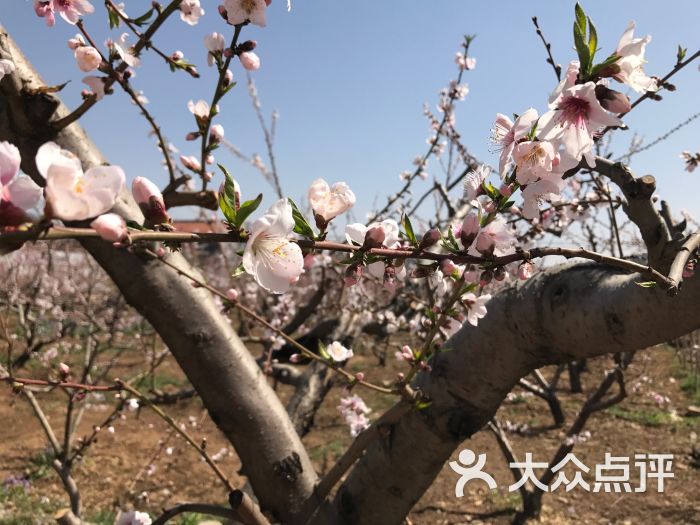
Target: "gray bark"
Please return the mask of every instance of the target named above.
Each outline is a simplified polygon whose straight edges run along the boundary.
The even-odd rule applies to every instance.
[[[616,352],[636,350],[663,342],[700,327],[700,278],[690,279],[677,297],[670,297],[661,290],[642,288],[635,284],[639,277],[591,264],[563,266],[545,271],[496,295],[488,304],[488,315],[479,322],[478,329],[466,324],[447,344],[451,351],[439,354],[433,361],[433,371],[418,378],[418,383],[433,402],[426,410],[410,413],[393,427],[390,436],[370,446],[338,491],[333,501],[322,510],[313,523],[331,523],[373,525],[399,524],[433,481],[455,449],[490,420],[506,395],[519,379],[539,367]]]
[[[317,475],[287,414],[254,360],[206,290],[194,287],[189,280],[161,264],[125,250],[114,249],[108,242],[87,241],[82,244],[108,273],[132,306],[151,323],[163,339],[201,397],[212,418],[234,446],[261,506],[288,523],[293,523],[295,511],[312,490]],[[43,82],[2,26],[0,26],[0,58],[10,58],[18,68],[14,75],[5,77],[0,84],[0,140],[10,141],[21,149],[23,171],[37,178],[34,156],[39,146],[48,140],[54,140],[80,157],[84,168],[103,163],[104,159],[97,148],[76,123],[57,134],[52,131],[49,122],[68,113],[54,96],[30,93],[29,89],[44,86]],[[125,191],[119,198],[114,211],[129,219],[140,221],[142,217],[129,193]],[[197,274],[180,254],[171,254],[169,260],[188,273]]]

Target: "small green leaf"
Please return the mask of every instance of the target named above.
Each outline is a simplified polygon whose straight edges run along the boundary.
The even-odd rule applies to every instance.
[[[301,212],[294,201],[290,197],[288,200],[292,207],[292,211],[295,224],[293,231],[298,234],[302,235],[311,239],[315,239],[315,234],[313,230],[307,220]]]
[[[225,191],[219,194],[219,206],[228,223],[234,227],[236,224],[237,206],[234,180],[226,168],[221,164],[217,164],[225,177],[224,190]]]
[[[575,48],[576,48],[580,63],[581,72],[580,75],[585,78],[589,72],[590,60],[590,53],[589,48],[585,41],[585,35],[581,30],[578,24],[576,22],[573,27]]]
[[[255,199],[247,201],[241,204],[240,209],[236,212],[236,216],[234,221],[234,225],[239,228],[243,225],[245,221],[259,206],[263,199],[263,195],[261,192]]]
[[[141,16],[137,18],[132,20],[133,23],[138,26],[141,27],[144,25],[146,25],[153,14],[154,10],[150,9],[148,12]]]
[[[678,45],[677,56],[677,64],[681,63],[685,59],[687,52],[687,48],[684,48],[680,45]]]
[[[108,16],[110,29],[111,29],[115,28],[120,26],[121,20],[117,12],[110,8],[108,8]]]
[[[575,6],[575,10],[576,24],[579,28],[582,34],[584,39],[586,35],[586,21],[587,17],[583,9],[577,1]]]
[[[416,400],[415,408],[418,410],[423,410],[429,407],[432,403],[432,401],[422,400],[418,400],[417,402]]]
[[[416,237],[409,217],[405,214],[404,214],[401,221],[403,226],[406,237],[413,246],[417,246],[418,242]]]
[[[324,343],[319,340],[318,345],[318,350],[320,355],[325,359],[330,361],[332,360],[330,355],[327,351],[325,346]]]
[[[598,42],[598,38],[596,29],[593,23],[590,18],[588,18],[589,28],[590,26],[590,31],[588,43],[589,55],[589,60],[592,64],[597,48]]]
[[[234,269],[231,275],[233,278],[237,278],[241,276],[246,273],[244,268],[242,264],[240,265]]]
[[[658,284],[654,281],[648,281],[644,282],[636,282],[637,285],[644,288],[652,288],[656,286]]]

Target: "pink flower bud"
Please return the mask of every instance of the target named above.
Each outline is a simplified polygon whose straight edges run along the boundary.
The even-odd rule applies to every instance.
[[[211,165],[215,163],[215,157],[212,155],[210,154],[205,157],[205,163]],[[211,180],[210,178],[209,180]]]
[[[233,80],[233,73],[230,69],[225,72],[224,81],[224,86],[226,86],[230,85]]]
[[[102,60],[99,51],[92,47],[88,46],[80,46],[75,51],[75,56],[78,65],[82,72],[87,72],[92,71],[98,68]]]
[[[197,172],[201,172],[202,167],[199,161],[196,157],[192,156],[187,156],[181,155],[180,160],[185,167],[193,171]]]
[[[311,253],[308,253],[304,258],[304,269],[308,269],[312,267],[315,261],[315,255]]]
[[[534,271],[534,267],[531,263],[526,261],[519,265],[518,270],[518,278],[521,280],[526,280],[533,276]]]
[[[448,276],[453,274],[457,268],[457,267],[453,261],[449,259],[443,259],[440,263],[440,269],[444,275]]]
[[[483,272],[482,273],[480,277],[480,286],[484,287],[485,286],[489,284],[490,284],[493,279],[494,276],[492,271],[488,270],[487,270]]]
[[[170,219],[166,209],[163,197],[160,191],[156,185],[145,177],[136,177],[132,184],[132,193],[147,222],[152,225],[159,224],[168,223]]]
[[[480,230],[480,224],[478,216],[476,213],[471,213],[464,219],[459,236],[463,246],[466,250],[470,247]]]
[[[70,372],[70,366],[63,362],[60,362],[58,366],[59,372],[63,378],[68,376]]]
[[[223,19],[226,20],[227,20],[227,11],[223,5],[219,5],[218,8],[218,12]]]
[[[359,382],[365,381],[364,380],[365,378],[365,374],[362,372],[357,372],[355,375],[355,379]]]
[[[432,228],[425,233],[422,239],[419,244],[419,249],[425,249],[434,245],[439,241],[440,241],[441,237],[440,231],[436,228]]]
[[[685,280],[694,276],[695,268],[695,262],[693,261],[689,261],[686,265],[683,271],[682,276]]]
[[[241,52],[249,52],[254,50],[257,46],[257,41],[253,40],[247,40],[239,45],[238,48]]]
[[[200,135],[200,133],[198,132],[191,132],[187,134],[185,138],[186,141],[192,141],[197,140],[197,139]]]
[[[240,61],[244,68],[249,71],[254,71],[260,69],[260,60],[258,56],[253,52],[244,52],[239,55]]]
[[[303,357],[299,354],[292,354],[289,359],[291,363],[297,363],[301,362],[302,358]]]
[[[513,187],[511,185],[507,184],[502,184],[499,189],[499,191],[502,196],[509,197],[511,196],[513,191]]]
[[[381,247],[385,239],[385,232],[382,226],[375,226],[367,230],[362,248],[365,250]]]
[[[68,46],[71,50],[75,50],[79,47],[85,45],[85,41],[82,36],[83,35],[78,34],[73,38],[69,39],[67,42]]]
[[[99,216],[91,222],[90,226],[105,240],[111,242],[118,242],[124,240],[127,236],[128,232],[125,220],[120,216],[114,213],[108,213]]]
[[[176,51],[172,53],[171,58],[174,61],[178,61],[183,59],[184,58],[184,54],[182,51],[176,50]]]
[[[226,291],[226,296],[228,300],[234,302],[238,300],[239,294],[238,290],[231,288]]]
[[[364,268],[361,264],[355,264],[349,265],[346,270],[344,278],[344,282],[346,286],[353,286],[359,283],[363,274]]]

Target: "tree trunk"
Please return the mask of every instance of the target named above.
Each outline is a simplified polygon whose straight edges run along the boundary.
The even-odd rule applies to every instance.
[[[213,420],[234,446],[262,508],[268,510],[287,523],[294,523],[294,514],[303,500],[310,495],[317,476],[287,413],[254,360],[206,290],[194,287],[190,281],[164,265],[99,240],[86,240],[82,244],[107,272],[132,306],[149,321],[162,338],[201,397]],[[57,134],[52,132],[50,121],[68,112],[53,95],[30,94],[29,89],[44,86],[43,82],[2,26],[0,26],[0,58],[12,59],[17,69],[15,74],[5,77],[0,84],[0,139],[14,143],[21,150],[23,170],[39,181],[34,159],[38,146],[52,139],[79,157],[85,169],[104,162],[100,152],[76,123]],[[114,211],[131,220],[142,221],[142,215],[126,190],[119,198]],[[169,261],[188,273],[198,274],[180,254],[170,254]],[[99,105],[92,111],[100,111]]]

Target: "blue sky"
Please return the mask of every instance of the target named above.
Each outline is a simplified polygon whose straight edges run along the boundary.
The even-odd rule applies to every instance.
[[[495,113],[516,114],[531,106],[544,111],[548,94],[557,83],[530,19],[535,14],[552,45],[555,59],[564,66],[574,57],[571,36],[574,2],[558,0],[531,2],[480,2],[449,0],[353,0],[295,0],[289,14],[283,0],[274,0],[268,11],[267,28],[245,27],[243,37],[257,40],[263,68],[254,75],[267,115],[275,108],[280,114],[275,151],[285,193],[298,199],[312,180],[347,181],[359,197],[355,212],[359,218],[399,187],[399,172],[411,168],[412,158],[425,152],[428,127],[421,110],[426,101],[434,107],[439,89],[458,74],[453,59],[464,34],[477,34],[470,53],[477,58],[477,68],[464,76],[471,92],[457,109],[457,126],[472,154],[492,164],[496,157],[489,152],[488,137]],[[149,107],[168,137],[184,154],[196,154],[199,148],[183,139],[195,126],[186,106],[188,99],[211,99],[215,72],[206,66],[203,36],[211,31],[230,31],[216,12],[217,1],[201,0],[207,14],[192,28],[174,16],[156,37],[155,44],[168,53],[180,48],[204,75],[197,81],[182,73],[171,73],[160,58],[148,52],[132,84],[151,100]],[[636,20],[638,35],[652,34],[653,40],[647,49],[647,73],[663,75],[674,65],[678,43],[693,51],[700,47],[697,23],[700,18],[700,3],[694,0],[661,3],[618,0],[614,2],[590,1],[583,5],[596,24],[603,56],[612,51],[630,19]],[[81,122],[110,161],[123,167],[129,177],[146,176],[164,185],[167,180],[147,124],[128,99],[118,91],[95,106]],[[72,80],[60,96],[73,108],[79,102],[82,76],[65,41],[77,31],[60,19],[51,30],[34,14],[30,0],[2,0],[0,19],[50,85]],[[696,197],[699,173],[686,173],[679,155],[682,150],[700,151],[700,118],[663,143],[633,158],[632,167],[638,175],[650,173],[657,177],[660,195],[671,202],[674,210],[686,209],[699,217],[700,207]],[[625,119],[632,131],[618,133],[616,143],[622,153],[635,131],[651,141],[699,110],[700,73],[696,64],[675,76],[676,92],[664,94],[663,102],[645,102]],[[242,81],[223,101],[218,121],[226,128],[226,137],[247,153],[264,153],[264,143],[246,92],[244,71],[236,62],[233,76]],[[263,191],[268,205],[274,194],[253,168],[238,161],[221,148],[216,160],[229,166],[241,184],[246,198]],[[93,0],[97,10],[85,23],[98,42],[104,41],[109,33],[102,1]],[[141,15],[151,2],[144,0],[124,0],[130,16]]]

